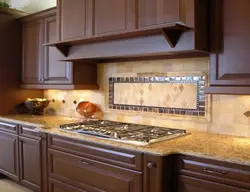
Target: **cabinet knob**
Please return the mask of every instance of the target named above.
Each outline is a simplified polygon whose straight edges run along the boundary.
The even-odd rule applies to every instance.
[[[151,169],[156,167],[156,163],[152,162],[148,162],[147,165],[148,168]]]

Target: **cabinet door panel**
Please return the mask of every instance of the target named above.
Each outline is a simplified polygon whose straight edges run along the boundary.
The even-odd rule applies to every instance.
[[[41,160],[42,162],[41,150],[42,152],[41,145],[41,139],[32,139],[24,137],[19,137],[19,145],[20,165],[20,177],[21,183],[34,190],[35,191],[39,191],[41,190],[42,182],[42,171],[41,169],[42,165]]]
[[[49,175],[50,177],[83,189],[87,191],[94,192],[118,192],[142,192],[142,174],[134,171],[129,171],[125,169],[120,169],[120,168],[96,161],[65,153],[49,149]]]
[[[212,52],[215,54],[211,54],[210,75],[210,85],[218,85],[235,86],[233,85],[250,86],[250,58],[249,54],[250,46],[250,40],[249,36],[250,32],[250,13],[248,9],[250,5],[250,1],[246,0],[239,1],[235,0],[212,0],[211,3],[212,7],[211,22],[211,38],[212,36],[211,42]]]
[[[57,48],[53,47],[45,47],[45,52],[44,57],[45,55],[44,64],[44,75],[45,83],[48,84],[72,84],[72,63],[70,62],[61,62],[57,59],[62,58],[62,54],[59,52]],[[56,16],[52,16],[45,19],[45,43],[56,41],[57,34],[56,33]]]
[[[0,173],[1,173],[17,181],[18,181],[19,170],[18,161],[18,136],[0,131]]]
[[[178,0],[139,0],[138,4],[139,12],[139,26],[140,28],[163,24],[166,23],[177,22],[181,19],[179,18],[180,12],[180,1]]]
[[[194,178],[186,176],[179,176],[178,188],[178,192],[249,192],[249,190],[233,187],[217,183]]]
[[[115,33],[124,31],[132,29],[135,29],[135,0],[104,0],[106,1],[100,0],[95,0],[94,6],[95,22],[95,34],[98,35],[108,33]]]
[[[71,0],[58,0],[57,2],[58,14],[59,27],[60,31],[59,32],[61,35],[61,40],[66,40],[83,37],[87,36],[89,33],[88,24],[89,17],[88,16],[90,9],[88,9],[89,1],[91,0],[74,0],[73,4]]]
[[[43,23],[40,19],[35,21],[29,22],[23,24],[23,66],[22,77],[23,83],[32,84],[36,83],[40,83],[39,79],[43,76],[42,59],[43,50],[42,44],[43,40],[42,31],[43,27]]]

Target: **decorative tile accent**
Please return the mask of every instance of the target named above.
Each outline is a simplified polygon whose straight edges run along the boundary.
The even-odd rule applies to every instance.
[[[244,113],[245,116],[249,118],[250,116],[250,111],[248,111]]]
[[[205,96],[204,92],[205,80],[205,76],[194,76],[172,77],[127,77],[123,78],[119,77],[109,77],[109,108],[119,110],[142,111],[146,112],[163,113],[178,115],[200,116],[203,117],[206,115],[205,112]]]

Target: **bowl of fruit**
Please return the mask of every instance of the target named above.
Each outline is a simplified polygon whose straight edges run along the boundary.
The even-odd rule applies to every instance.
[[[44,110],[49,104],[49,100],[48,100],[44,98],[32,98],[34,99],[28,98],[25,102],[25,106],[32,112],[30,113],[40,115],[44,114]]]

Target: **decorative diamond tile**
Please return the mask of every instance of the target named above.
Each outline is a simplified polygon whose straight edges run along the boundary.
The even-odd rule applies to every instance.
[[[250,116],[250,111],[248,111],[244,113],[245,116],[249,118]]]

